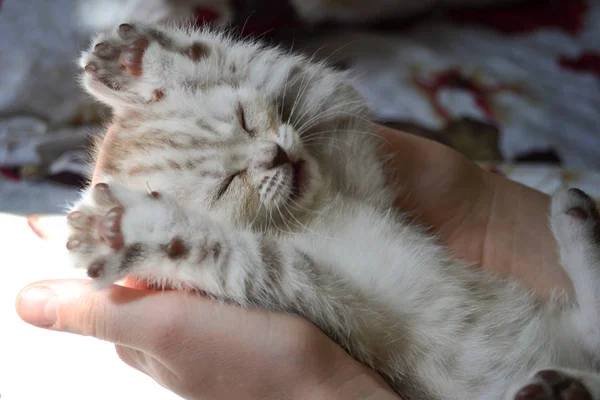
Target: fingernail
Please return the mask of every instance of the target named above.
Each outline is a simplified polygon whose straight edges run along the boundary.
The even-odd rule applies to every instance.
[[[20,294],[17,305],[17,311],[20,317],[26,322],[39,327],[49,327],[55,324],[57,319],[57,304],[55,292],[46,287],[32,287],[25,290]]]

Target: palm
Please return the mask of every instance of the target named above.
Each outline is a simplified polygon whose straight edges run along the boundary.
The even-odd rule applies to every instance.
[[[397,203],[400,209],[407,211],[420,222],[432,227],[445,243],[452,248],[457,256],[493,271],[503,276],[513,276],[532,288],[542,296],[547,296],[555,288],[570,288],[570,282],[558,262],[554,240],[548,227],[547,216],[550,197],[499,176],[484,171],[454,150],[431,141],[380,127],[377,132],[386,140],[385,150],[394,154],[394,162],[390,170],[398,189]]]

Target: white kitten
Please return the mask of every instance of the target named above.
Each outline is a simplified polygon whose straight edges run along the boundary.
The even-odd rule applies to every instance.
[[[455,259],[424,230],[410,223],[393,207],[393,196],[386,190],[381,162],[377,157],[364,103],[338,72],[304,58],[209,31],[193,31],[125,24],[99,36],[81,59],[86,90],[114,109],[113,135],[104,148],[102,183],[90,188],[68,218],[73,233],[67,245],[77,266],[85,268],[100,288],[131,274],[157,284],[199,289],[218,298],[242,305],[291,312],[311,320],[356,358],[376,369],[406,399],[511,399],[558,398],[581,391],[583,398],[600,399],[600,300],[599,215],[590,197],[575,189],[553,197],[550,221],[560,248],[563,264],[573,281],[577,298],[567,303],[554,301],[542,305],[515,282],[501,280]]]

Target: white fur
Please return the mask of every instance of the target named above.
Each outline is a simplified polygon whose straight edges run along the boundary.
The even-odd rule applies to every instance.
[[[114,165],[101,180],[108,183],[112,196],[91,187],[75,209],[95,223],[73,222],[74,263],[85,268],[101,260],[104,264],[103,274],[96,281],[101,288],[127,275],[136,275],[157,283],[203,290],[217,298],[241,304],[296,313],[312,321],[358,359],[376,368],[405,399],[510,398],[538,369],[559,368],[564,376],[581,379],[596,399],[600,399],[598,364],[600,328],[599,301],[600,276],[599,245],[593,236],[597,217],[593,204],[571,193],[554,196],[551,221],[565,267],[574,282],[577,299],[541,304],[515,282],[501,280],[455,259],[425,230],[408,222],[393,206],[393,195],[386,189],[381,163],[375,152],[377,141],[371,133],[364,103],[344,81],[342,74],[306,59],[208,31],[191,31],[136,25],[136,35],[124,38],[115,30],[100,35],[93,44],[107,42],[126,47],[137,36],[149,37],[157,29],[172,40],[167,48],[152,40],[144,53],[142,76],[130,77],[115,59],[102,59],[91,50],[82,56],[82,67],[92,63],[98,67],[97,74],[82,77],[87,91],[114,108],[120,144],[105,148]],[[100,239],[95,222],[106,223],[105,212],[116,207],[125,212],[119,224],[125,247],[112,250]],[[292,164],[272,166],[277,146],[284,149],[292,163],[303,159],[307,179],[300,197],[292,198]],[[185,54],[193,43],[204,43],[210,50],[195,62]],[[186,254],[170,255],[165,249],[176,238],[185,244]],[[591,216],[585,222],[565,214],[573,207],[581,207]],[[109,89],[97,77],[120,84],[120,90]],[[222,183],[238,172],[228,189],[221,193]],[[164,99],[152,101],[155,89],[164,91]],[[159,198],[148,196],[147,189],[161,193]]]

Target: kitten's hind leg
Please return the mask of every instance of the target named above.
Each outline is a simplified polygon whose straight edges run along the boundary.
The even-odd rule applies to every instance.
[[[552,199],[550,223],[560,251],[561,262],[573,283],[578,307],[572,310],[573,323],[582,336],[583,340],[589,351],[600,359],[600,216],[593,200],[579,188],[557,192]]]
[[[592,373],[561,369],[546,369],[538,372],[524,383],[515,387],[515,389],[510,391],[504,400],[600,400],[600,375]]]
[[[196,72],[194,65],[210,53],[208,45],[199,41],[199,39],[179,30],[169,30],[156,27],[147,27],[140,24],[131,24],[125,23],[112,30],[99,34],[93,42],[89,50],[83,53],[79,62],[84,71],[82,81],[85,88],[93,95],[118,111],[122,108],[133,108],[160,101],[173,90],[183,90],[186,83]]]

